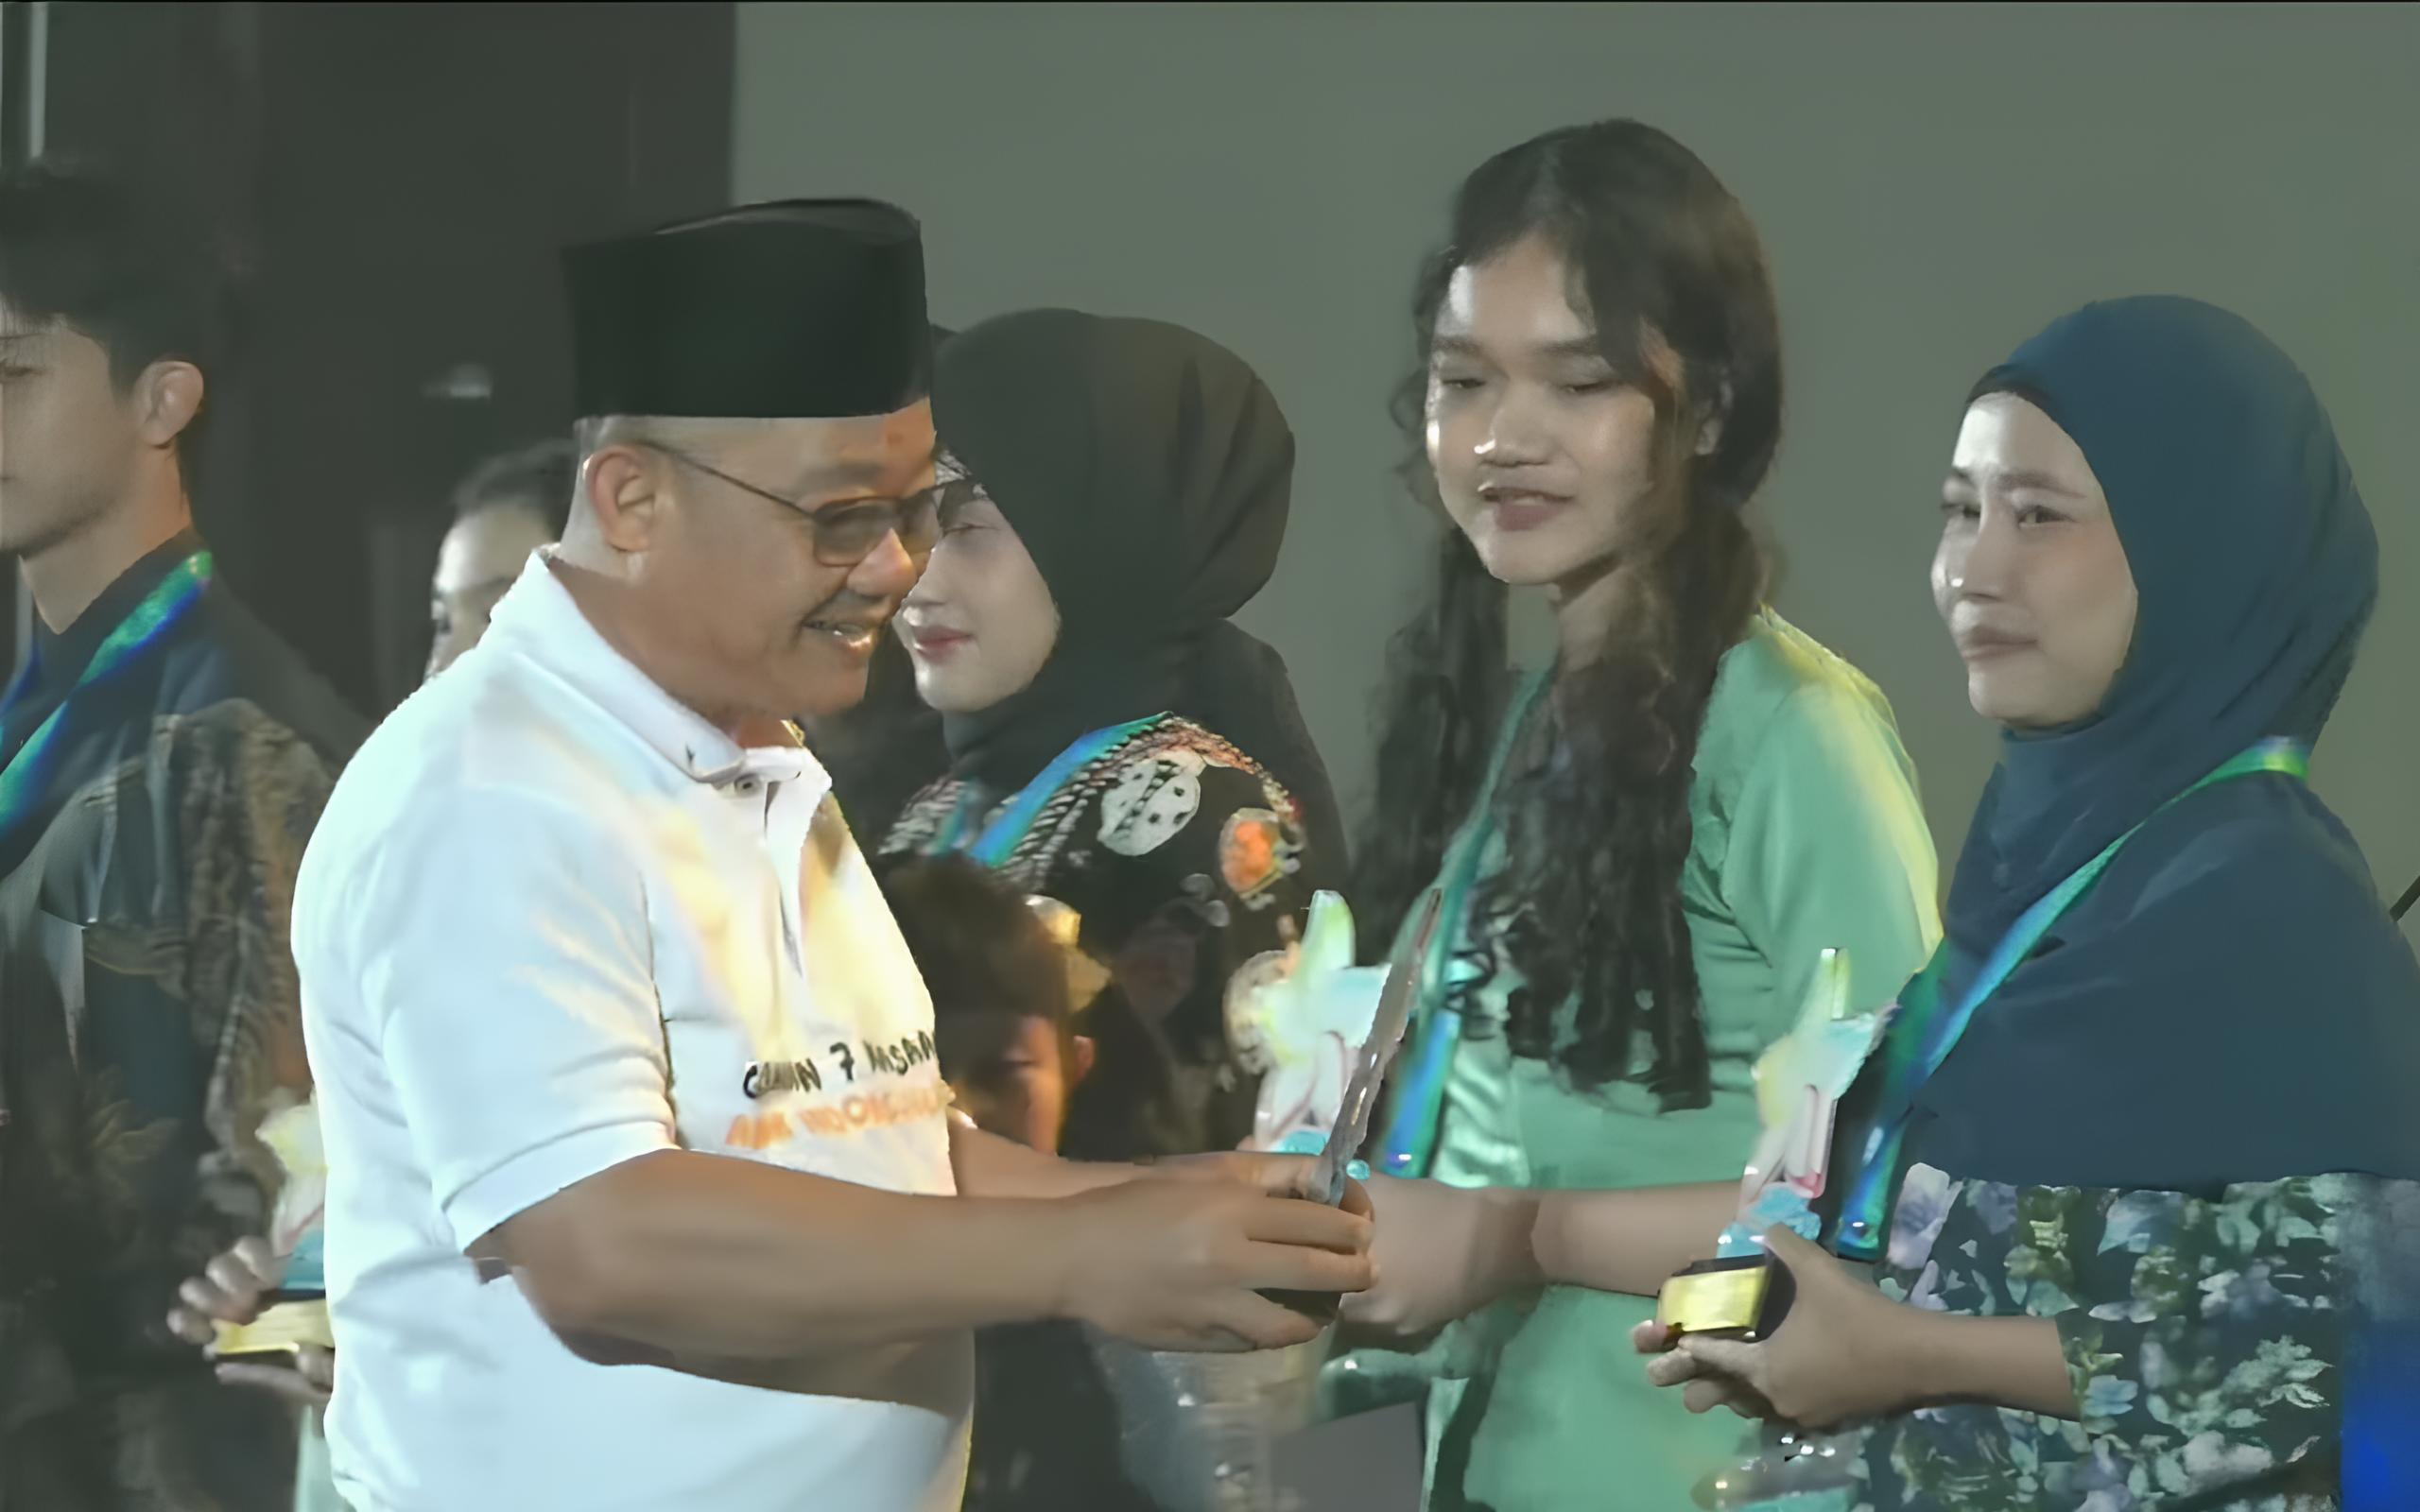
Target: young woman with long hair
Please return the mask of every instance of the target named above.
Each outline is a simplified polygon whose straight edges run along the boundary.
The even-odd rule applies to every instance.
[[[1937,936],[1934,856],[1888,704],[1858,672],[1764,606],[1769,566],[1746,516],[1780,438],[1782,375],[1775,301],[1759,240],[1743,209],[1701,161],[1663,131],[1615,120],[1547,133],[1490,159],[1460,189],[1446,246],[1423,267],[1414,302],[1420,363],[1403,406],[1422,442],[1411,478],[1445,513],[1434,598],[1397,640],[1385,707],[1376,804],[1359,850],[1360,904],[1384,930],[1434,887],[1443,908],[1381,1148],[1392,1181],[1379,1182],[1381,1287],[1347,1315],[1403,1339],[1460,1318],[1419,1355],[1363,1349],[1335,1367],[1342,1406],[1409,1377],[1426,1391],[1431,1506],[1484,1504],[1504,1512],[1596,1504],[1681,1507],[1703,1473],[1735,1455],[1740,1431],[1673,1415],[1637,1373],[1628,1341],[1648,1302],[1555,1286],[1478,1310],[1469,1249],[1510,1193],[1737,1179],[1758,1132],[1750,1070],[1763,1048],[1791,1026],[1825,951],[1845,952],[1854,998],[1878,1005],[1921,964]],[[1508,667],[1507,589],[1541,590],[1553,608],[1558,648],[1550,665],[1524,676]]]

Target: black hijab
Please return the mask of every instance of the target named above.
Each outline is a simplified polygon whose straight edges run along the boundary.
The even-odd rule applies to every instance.
[[[2039,406],[2079,444],[2104,490],[2140,596],[2134,644],[2101,713],[2077,728],[2006,737],[1953,878],[1945,919],[1945,991],[1960,989],[2019,913],[2131,826],[2144,827],[1977,1015],[1963,1040],[1919,1095],[1910,1154],[1958,1175],[2018,1183],[2189,1190],[2333,1171],[2420,1177],[2420,971],[2380,906],[2366,862],[2340,822],[2303,783],[2279,774],[2235,779],[2162,809],[2198,779],[2265,736],[2316,742],[2343,685],[2377,591],[2376,536],[2328,419],[2307,380],[2283,352],[2238,317],[2190,299],[2146,297],[2094,303],[2053,323],[1985,377],[1976,393],[2014,392]]]
[[[986,710],[942,720],[954,772],[996,794],[1014,791],[1083,732],[1164,712],[1184,713],[1260,763],[1303,804],[1314,846],[1341,832],[1323,765],[1304,729],[1286,667],[1275,652],[1224,622],[1268,581],[1283,541],[1290,495],[1294,438],[1271,392],[1240,358],[1201,335],[1164,322],[1045,309],[1002,316],[971,328],[943,344],[937,362],[933,414],[942,443],[991,497],[1032,558],[1061,614],[1059,641],[1030,685]]]

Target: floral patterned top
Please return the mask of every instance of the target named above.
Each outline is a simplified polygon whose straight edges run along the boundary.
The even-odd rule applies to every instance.
[[[2353,1273],[2345,1239],[2388,1184],[2361,1177],[2325,1176],[2229,1187],[2216,1194],[2020,1186],[1959,1178],[1917,1163],[1904,1178],[1879,1281],[1885,1293],[1917,1307],[1974,1315],[2054,1319],[2083,1415],[2073,1422],[1976,1403],[1921,1410],[1870,1429],[1858,1472],[1858,1505],[1877,1509],[2072,1509],[2088,1512],[2161,1508],[2256,1512],[2321,1512],[2340,1506],[2338,1451]]]

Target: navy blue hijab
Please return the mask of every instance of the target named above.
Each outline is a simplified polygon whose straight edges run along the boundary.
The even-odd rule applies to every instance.
[[[1919,1095],[1908,1153],[1955,1175],[2023,1184],[2193,1190],[2330,1172],[2420,1177],[2420,969],[2381,906],[2368,867],[2345,828],[2305,784],[2279,774],[2234,779],[2162,809],[2197,780],[2265,736],[2316,742],[2342,689],[2377,591],[2376,536],[2325,410],[2292,361],[2239,317],[2187,298],[2143,297],[2095,303],[2055,321],[1986,376],[1975,393],[2014,392],[2040,407],[2078,443],[2103,489],[2140,595],[2129,660],[2098,716],[2057,732],[2007,736],[1954,874],[1945,919],[1945,992],[1956,993],[2020,912],[2133,825],[2144,828],[1977,1015],[1963,1040]]]

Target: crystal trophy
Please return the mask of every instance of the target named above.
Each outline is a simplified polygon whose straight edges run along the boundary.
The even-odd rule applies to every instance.
[[[1253,1130],[1247,1148],[1319,1155],[1340,1118],[1357,1049],[1369,1039],[1388,975],[1383,968],[1355,966],[1355,923],[1350,907],[1339,894],[1322,889],[1312,900],[1301,936],[1281,951],[1269,952],[1246,964],[1229,984],[1224,1004],[1230,1038],[1245,1066],[1260,1075]]]
[[[1818,963],[1797,1023],[1760,1057],[1753,1072],[1761,1132],[1741,1183],[1738,1215],[1720,1235],[1717,1259],[1688,1266],[1667,1282],[1659,1295],[1656,1320],[1678,1332],[1711,1333],[1754,1341],[1769,1336],[1785,1319],[1792,1291],[1789,1272],[1764,1248],[1763,1234],[1779,1226],[1816,1243],[1822,1230],[1814,1206],[1825,1192],[1836,1108],[1881,1037],[1888,1012],[1851,1013],[1848,1006],[1848,961],[1844,953],[1826,949]],[[1707,1477],[1696,1489],[1698,1505],[1714,1509],[1762,1507],[1812,1510],[1842,1503],[1855,1435],[1816,1435],[1775,1426],[1762,1433],[1751,1457]]]
[[[1122,1468],[1164,1512],[1280,1512],[1287,1495],[1274,1477],[1277,1444],[1313,1422],[1319,1377],[1332,1340],[1332,1329],[1305,1344],[1255,1353],[1221,1354],[1145,1350],[1095,1332],[1091,1346],[1119,1407]],[[1386,970],[1355,969],[1351,914],[1339,896],[1322,892],[1284,972],[1249,985],[1241,1011],[1257,1014],[1275,1041],[1300,1049],[1333,1040],[1335,1053],[1311,1064],[1325,1074],[1282,1082],[1273,1095],[1264,1079],[1260,1135],[1281,1151],[1315,1156],[1304,1195],[1332,1204],[1342,1201],[1348,1180],[1367,1174],[1353,1156],[1366,1136],[1387,1069],[1410,1020],[1420,971],[1438,924],[1434,895]],[[1332,1316],[1335,1298],[1281,1296],[1276,1298],[1318,1317]],[[1239,993],[1230,990],[1231,1024],[1236,1022]]]

